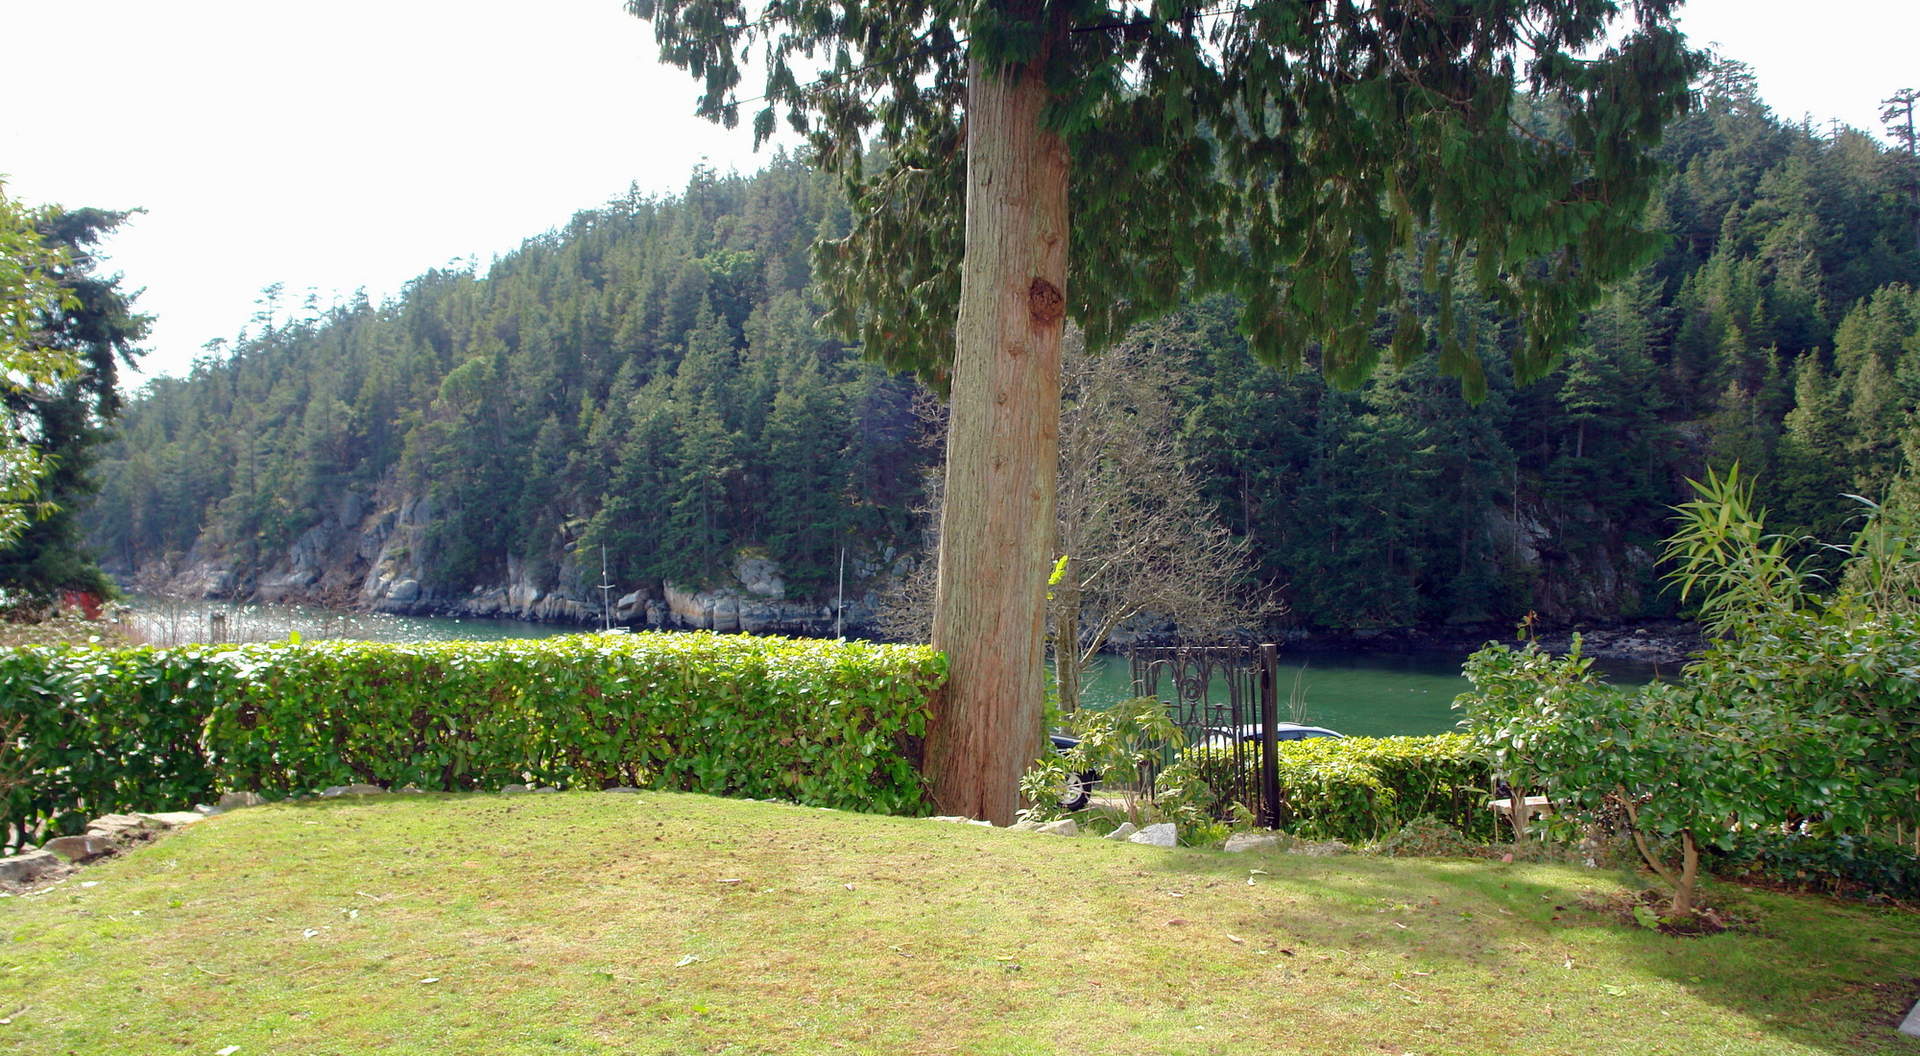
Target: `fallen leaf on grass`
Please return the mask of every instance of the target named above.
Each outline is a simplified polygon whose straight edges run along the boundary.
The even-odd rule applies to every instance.
[[[426,977],[419,980],[420,985],[433,984],[440,981],[440,977]]]
[[[699,956],[689,954],[681,958],[675,965],[676,968],[681,968],[695,963],[701,960]]]
[[[1243,944],[1247,941],[1243,938],[1230,934],[1226,934],[1226,938],[1230,941],[1237,944]]]
[[[240,1046],[236,1045],[230,1045],[215,1051],[214,1056],[231,1056],[240,1051]]]
[[[724,884],[738,884],[742,882],[742,878],[723,878],[716,881],[717,883]]]

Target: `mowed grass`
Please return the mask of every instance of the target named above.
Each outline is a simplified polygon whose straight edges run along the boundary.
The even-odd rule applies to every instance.
[[[1715,887],[1708,899],[1751,920],[1746,931],[1678,940],[1619,923],[1601,904],[1630,890],[1631,878],[1555,866],[1178,851],[685,795],[575,793],[554,795],[392,796],[257,808],[216,817],[39,893],[0,901],[0,1051],[37,1053],[432,1054],[487,1053],[1572,1053],[1920,1053],[1892,1028],[1920,991],[1920,918],[1909,912]]]

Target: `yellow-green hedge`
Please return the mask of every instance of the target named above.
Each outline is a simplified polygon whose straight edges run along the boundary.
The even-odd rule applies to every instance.
[[[1441,735],[1376,738],[1319,738],[1282,742],[1278,747],[1277,766],[1282,798],[1281,826],[1302,838],[1365,842],[1385,836],[1423,815],[1438,818],[1472,838],[1492,840],[1497,829],[1488,804],[1491,778],[1486,756],[1462,734]],[[1233,787],[1228,777],[1233,757],[1197,746],[1187,752],[1213,788]],[[1248,752],[1248,787],[1258,788],[1258,752]]]
[[[522,780],[576,789],[631,785],[767,798],[875,812],[917,813],[925,806],[915,762],[931,692],[945,679],[945,659],[928,648],[696,633],[575,636],[534,640],[405,644],[330,642],[119,650],[44,647],[0,652],[0,724],[17,726],[0,756],[3,821],[15,835],[41,825],[67,832],[86,817],[116,810],[178,808],[225,790],[249,789],[280,797],[355,782],[449,791],[490,789]]]

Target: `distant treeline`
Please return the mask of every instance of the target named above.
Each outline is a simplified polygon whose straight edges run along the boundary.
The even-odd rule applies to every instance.
[[[103,559],[132,570],[217,551],[243,573],[267,569],[347,492],[429,495],[436,515],[422,567],[449,589],[503,581],[508,558],[552,570],[568,546],[606,544],[614,578],[625,586],[716,583],[744,549],[779,561],[791,596],[829,591],[842,545],[872,565],[913,545],[924,471],[939,453],[921,438],[912,379],[889,374],[815,328],[807,246],[846,228],[846,204],[833,180],[783,156],[750,178],[697,172],[681,196],[617,200],[525,245],[487,269],[430,271],[391,302],[294,313],[272,310],[181,378],[157,380],[129,406],[89,523]],[[1744,66],[1720,61],[1703,88],[1703,106],[1669,131],[1663,151],[1673,170],[1648,222],[1671,233],[1664,252],[1592,311],[1581,340],[1546,381],[1516,390],[1503,367],[1512,327],[1482,311],[1477,336],[1489,373],[1489,398],[1473,407],[1426,361],[1384,370],[1355,393],[1329,389],[1315,374],[1281,375],[1251,361],[1224,302],[1202,301],[1132,334],[1186,369],[1183,437],[1228,525],[1251,539],[1261,581],[1282,584],[1295,621],[1324,628],[1506,619],[1534,609],[1552,618],[1644,618],[1674,611],[1653,562],[1685,477],[1734,459],[1756,476],[1779,530],[1835,538],[1850,492],[1877,497],[1920,456],[1920,243],[1920,160],[1858,131],[1783,124],[1766,111]]]

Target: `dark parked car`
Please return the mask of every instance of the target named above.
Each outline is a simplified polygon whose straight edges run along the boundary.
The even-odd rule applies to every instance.
[[[1088,804],[1092,790],[1097,786],[1100,776],[1097,771],[1088,771],[1069,774],[1060,802],[1062,808],[1069,811],[1080,810]],[[1058,753],[1063,754],[1080,744],[1079,738],[1053,733],[1050,737],[1054,750]]]

